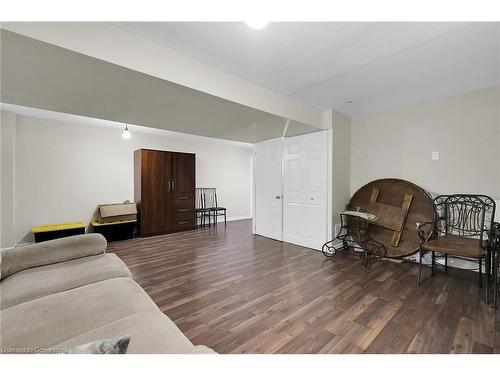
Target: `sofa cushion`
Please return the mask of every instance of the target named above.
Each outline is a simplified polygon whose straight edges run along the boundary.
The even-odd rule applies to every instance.
[[[25,269],[56,263],[78,258],[94,255],[101,254],[105,252],[107,245],[105,238],[101,234],[93,233],[91,234],[77,235],[29,245],[6,249],[0,252],[0,280]]]
[[[210,349],[202,347],[194,347],[169,318],[163,314],[140,286],[130,278],[114,278],[39,298],[0,310],[0,347],[5,351],[13,352],[29,349],[31,353],[50,348],[69,348],[100,339],[126,335],[131,335],[131,340],[127,353],[212,353]]]
[[[167,353],[172,354],[199,353],[214,354],[214,351],[204,346],[193,346],[191,343],[177,327],[167,316],[160,312],[145,312],[135,314],[86,332],[65,342],[54,346],[51,350],[58,351],[80,345],[85,342],[94,341],[104,338],[125,335],[129,335],[131,339],[128,347],[127,354],[152,354]]]
[[[60,263],[37,267],[32,268],[18,272],[1,281],[0,286],[0,309],[4,309],[11,306],[49,295],[53,293],[60,292],[96,282],[118,277],[131,277],[130,271],[122,260],[115,254],[108,253],[76,259]]]
[[[161,313],[159,309],[139,285],[129,278],[116,278],[90,284],[81,287],[50,295],[0,310],[0,345],[4,348],[23,348],[28,347],[33,349],[48,348],[94,329],[131,315],[143,312],[157,312]]]

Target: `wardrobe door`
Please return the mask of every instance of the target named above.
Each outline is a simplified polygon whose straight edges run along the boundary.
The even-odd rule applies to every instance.
[[[170,220],[171,231],[178,231],[190,229],[194,229],[195,225],[195,155],[184,153],[172,153],[172,179],[171,194],[172,214]]]
[[[282,139],[278,139],[267,141],[254,145],[255,197],[255,233],[264,236],[278,240],[282,240]]]
[[[169,152],[149,150],[141,150],[141,191],[140,214],[140,221],[141,235],[149,235],[165,233],[170,231],[169,219],[171,208],[171,200],[169,195],[170,185],[172,179],[171,168],[172,158]]]
[[[327,180],[328,172],[327,162],[328,152],[327,133],[325,131],[288,138],[285,139],[284,156],[284,179],[283,240],[292,243],[320,250],[322,245],[327,239],[328,212],[327,205],[327,195],[328,187]]]

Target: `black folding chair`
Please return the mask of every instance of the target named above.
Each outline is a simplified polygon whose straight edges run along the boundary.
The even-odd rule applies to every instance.
[[[214,224],[217,225],[217,218],[223,215],[225,226],[227,222],[227,215],[226,217],[227,208],[218,206],[218,200],[217,195],[216,188],[203,188],[203,193],[204,197],[205,207],[210,210],[210,215],[213,215],[214,220]]]
[[[196,221],[196,225],[204,227],[206,225],[205,220],[208,216],[208,224],[210,227],[210,215],[211,211],[209,207],[208,209],[205,204],[204,188],[195,188],[195,209]]]

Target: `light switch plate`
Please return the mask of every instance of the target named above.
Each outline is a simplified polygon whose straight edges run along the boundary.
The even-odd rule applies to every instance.
[[[440,156],[439,151],[433,151],[431,154],[432,161],[433,160],[439,160],[440,158]]]

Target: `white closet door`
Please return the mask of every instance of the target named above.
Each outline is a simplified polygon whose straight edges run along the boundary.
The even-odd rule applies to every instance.
[[[277,139],[254,145],[255,159],[255,233],[261,235],[282,241],[282,139]]]
[[[327,178],[328,174],[327,167],[328,150],[327,131],[314,133],[295,137],[286,138],[284,142],[284,194],[283,199],[284,203],[283,220],[283,240],[289,242],[319,250],[327,238],[327,217],[328,213],[327,204],[328,183]]]

